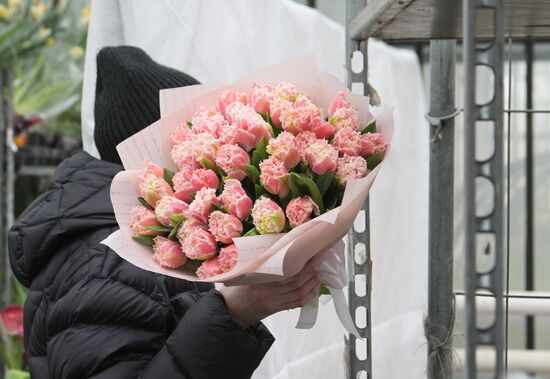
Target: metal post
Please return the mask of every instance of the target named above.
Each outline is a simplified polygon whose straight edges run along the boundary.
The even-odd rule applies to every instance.
[[[5,223],[2,237],[4,241],[3,251],[4,255],[4,268],[5,272],[4,283],[5,299],[6,303],[12,303],[12,287],[13,275],[10,268],[9,255],[7,249],[7,232],[14,222],[14,197],[15,175],[15,153],[17,149],[14,140],[13,107],[12,101],[13,97],[13,71],[11,67],[3,68],[3,95],[4,101],[3,112],[5,116],[5,128],[6,132],[5,137],[5,158],[6,162],[5,177]]]
[[[454,323],[453,278],[453,203],[454,181],[454,117],[456,113],[455,102],[455,70],[456,40],[432,40],[430,44],[430,66],[431,74],[429,119],[431,124],[429,195],[430,200],[429,211],[429,252],[428,313],[425,332],[428,343],[428,378],[433,379],[450,379],[452,375],[452,362],[451,339]]]
[[[0,67],[0,262],[5,262],[4,255],[7,251],[6,241],[4,237],[4,230],[5,221],[4,223],[5,211],[5,197],[6,189],[5,185],[6,181],[5,172],[5,152],[7,148],[6,139],[6,122],[4,96],[4,69]],[[4,295],[2,285],[5,279],[6,271],[2,264],[0,266],[0,307],[4,306]]]
[[[360,214],[365,217],[365,230],[360,232],[353,228],[349,236],[349,250],[348,261],[350,276],[350,281],[348,290],[350,311],[355,320],[357,328],[364,340],[357,340],[353,335],[349,335],[349,378],[355,379],[361,377],[367,379],[372,379],[371,319],[371,300],[372,266],[370,256],[369,208],[367,199]],[[368,90],[368,68],[367,45],[366,41],[355,41],[350,38],[349,26],[351,21],[366,4],[366,0],[346,0],[346,62],[348,87],[356,92],[361,89],[362,94],[366,94]],[[357,320],[356,311],[361,307],[365,307],[366,312],[366,323],[363,328],[363,322]],[[353,71],[351,63],[354,55],[363,60],[360,69]],[[356,290],[361,284],[355,280],[357,275],[365,275],[366,279],[366,288]],[[366,350],[366,357],[358,356],[358,344],[364,344],[361,350]],[[366,294],[358,297],[357,293]],[[363,250],[365,254],[360,254]]]
[[[466,304],[465,308],[466,324],[466,378],[476,379],[476,353],[478,346],[483,346],[494,350],[495,361],[492,376],[497,379],[503,378],[504,359],[503,296],[504,231],[503,226],[503,149],[503,57],[504,45],[503,0],[464,0],[463,17],[465,70],[464,115],[464,164],[465,228],[465,280]],[[476,68],[479,64],[489,68],[494,75],[493,96],[486,104],[476,104]],[[494,297],[493,322],[488,327],[481,327],[477,324],[476,313],[476,293],[481,290],[487,291]],[[494,38],[482,47],[476,47],[476,18],[478,10],[493,13]],[[476,128],[480,127],[479,121],[483,121],[492,127],[492,134],[494,138],[494,150],[488,158],[481,159],[476,156]],[[490,212],[482,213],[476,198],[478,183],[483,180],[487,181],[492,189],[494,201]],[[477,250],[481,247],[485,255],[492,255],[494,263],[489,269],[479,273],[476,263]],[[482,246],[478,246],[481,240],[485,241]]]
[[[526,201],[525,205],[526,213],[526,243],[525,247],[526,251],[525,272],[525,289],[528,291],[534,291],[534,273],[535,269],[534,250],[534,232],[535,228],[534,221],[534,200],[535,196],[534,189],[534,149],[533,126],[533,113],[526,113],[526,175],[526,187],[525,192]],[[533,109],[533,61],[534,55],[533,42],[530,40],[525,43],[526,59],[526,109]],[[527,316],[526,321],[526,347],[529,351],[535,348],[535,320],[534,316]]]

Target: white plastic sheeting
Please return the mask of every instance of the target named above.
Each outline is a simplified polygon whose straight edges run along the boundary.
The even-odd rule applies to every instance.
[[[141,47],[159,62],[187,72],[204,83],[222,83],[234,80],[249,71],[313,52],[320,67],[344,80],[345,45],[344,28],[311,9],[288,0],[201,0],[158,0],[154,2],[146,0],[97,0],[92,2],[92,11],[86,56],[83,104],[83,138],[85,150],[97,156],[93,141],[93,105],[95,82],[95,56],[100,47],[124,44]],[[428,127],[423,118],[426,106],[419,65],[413,52],[397,50],[377,41],[369,41],[369,64],[371,82],[380,94],[384,108],[395,106],[395,129],[392,150],[371,193],[373,280],[372,321],[373,325],[373,371],[376,379],[425,378],[426,345],[422,325],[427,299]],[[273,315],[264,321],[277,340],[254,375],[256,379],[346,378],[344,331],[339,324],[331,303],[321,307],[317,323],[311,331],[293,329],[299,313],[294,310]]]

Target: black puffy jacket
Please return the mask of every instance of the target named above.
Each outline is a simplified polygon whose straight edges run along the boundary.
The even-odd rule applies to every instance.
[[[9,233],[10,263],[18,280],[30,289],[24,310],[25,344],[32,378],[151,378],[226,379],[250,377],[273,342],[273,338],[263,325],[244,330],[232,321],[219,294],[209,285],[179,280],[142,270],[121,259],[117,254],[99,242],[117,228],[109,196],[110,182],[121,166],[96,159],[83,152],[63,161],[54,175],[52,188],[35,201],[24,213]]]

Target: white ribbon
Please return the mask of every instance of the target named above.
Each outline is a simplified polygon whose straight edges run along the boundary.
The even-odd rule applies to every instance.
[[[346,330],[357,338],[362,338],[357,330],[348,308],[343,290],[348,281],[345,262],[345,246],[342,240],[341,240],[333,246],[317,256],[315,259],[321,262],[319,270],[322,281],[329,290],[332,297],[338,318]],[[318,312],[319,301],[319,297],[317,296],[301,308],[299,317],[296,328],[303,329],[308,329],[312,328],[316,321]]]

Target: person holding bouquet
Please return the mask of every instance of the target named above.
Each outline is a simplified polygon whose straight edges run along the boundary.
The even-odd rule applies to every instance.
[[[275,340],[260,321],[269,315],[303,305],[319,293],[320,277],[310,262],[296,275],[279,283],[223,288],[220,293],[209,284],[184,281],[142,270],[124,260],[100,242],[117,228],[109,194],[111,180],[122,168],[116,149],[117,144],[160,118],[159,89],[199,84],[192,76],[158,64],[137,47],[106,47],[97,55],[97,79],[95,105],[95,141],[101,156],[99,160],[82,151],[61,163],[54,175],[51,189],[34,201],[22,215],[9,234],[10,262],[17,279],[30,289],[24,311],[25,343],[28,364],[33,378],[209,378],[249,378]]]

